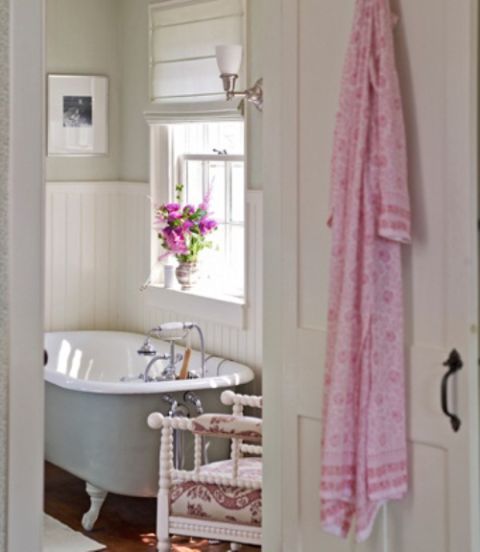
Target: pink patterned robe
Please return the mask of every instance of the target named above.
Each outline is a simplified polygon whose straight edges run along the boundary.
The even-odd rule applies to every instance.
[[[393,20],[387,0],[357,0],[354,27],[343,76],[341,97],[336,129],[332,169],[331,211],[332,243],[322,447],[321,500],[321,519],[324,530],[346,538],[355,517],[357,541],[369,538],[378,509],[388,500],[402,498],[407,490],[407,460],[405,421],[404,354],[401,261],[401,244],[410,242],[410,213],[407,186],[406,149],[401,97],[394,59]]]

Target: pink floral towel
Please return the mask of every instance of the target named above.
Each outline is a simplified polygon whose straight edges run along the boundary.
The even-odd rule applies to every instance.
[[[410,212],[407,188],[406,149],[401,99],[394,57],[392,15],[387,0],[357,0],[353,32],[344,71],[339,112],[337,118],[332,169],[331,211],[332,241],[328,335],[323,422],[321,487],[321,522],[326,531],[346,537],[355,518],[357,541],[369,538],[378,509],[386,501],[403,497],[407,490],[403,321],[401,263],[401,244],[410,242]]]

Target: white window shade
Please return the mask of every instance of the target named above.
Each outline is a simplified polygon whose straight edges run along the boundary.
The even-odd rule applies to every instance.
[[[199,103],[224,101],[225,97],[215,57],[215,46],[222,44],[245,44],[245,11],[244,0],[168,0],[150,7],[150,56],[151,102],[164,104]],[[242,68],[238,85],[239,89],[243,86],[243,78],[244,68]]]

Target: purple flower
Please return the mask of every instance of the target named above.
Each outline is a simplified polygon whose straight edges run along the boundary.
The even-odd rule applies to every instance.
[[[199,222],[199,229],[202,235],[204,235],[212,231],[217,228],[217,224],[215,220],[211,219],[205,219],[205,218]]]
[[[203,199],[202,203],[199,206],[199,208],[203,210],[208,211],[210,204],[212,192],[212,188],[210,186],[209,188]]]
[[[168,203],[161,205],[155,209],[154,226],[163,247],[166,251],[165,255],[174,254],[181,261],[193,261],[197,259],[198,254],[201,250],[212,246],[211,242],[206,240],[206,235],[217,228],[217,223],[208,213],[211,191],[209,190],[198,207],[190,204],[182,206],[178,203]]]
[[[181,213],[175,212],[170,212],[172,213],[168,216],[167,221],[170,223],[174,222],[182,218],[182,217]]]
[[[171,213],[176,212],[180,210],[180,205],[177,203],[168,203],[170,204],[166,204],[162,207],[169,213]]]

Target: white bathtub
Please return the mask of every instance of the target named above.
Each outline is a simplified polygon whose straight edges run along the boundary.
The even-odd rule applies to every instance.
[[[90,490],[142,497],[156,496],[158,479],[158,434],[147,427],[146,418],[153,411],[168,413],[169,406],[162,400],[162,394],[171,394],[180,402],[189,389],[199,394],[206,412],[226,411],[219,399],[222,390],[241,386],[253,380],[254,374],[248,366],[214,357],[207,357],[206,378],[178,381],[152,382],[146,383],[141,381],[125,382],[119,381],[126,376],[139,376],[151,358],[139,356],[137,352],[143,342],[145,336],[130,333],[86,331],[48,333],[45,337],[45,348],[48,354],[48,362],[45,368],[46,392],[46,459],[89,483]],[[193,351],[190,368],[200,372],[200,353]],[[228,452],[219,447],[209,453],[212,460],[220,458]],[[158,352],[168,352],[168,343],[152,340]],[[158,372],[162,370],[162,363],[158,362]]]

